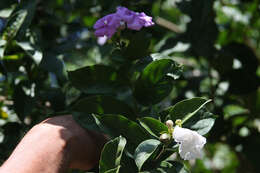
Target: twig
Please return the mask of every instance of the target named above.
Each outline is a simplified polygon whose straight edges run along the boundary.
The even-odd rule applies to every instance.
[[[181,33],[184,32],[180,29],[179,28],[177,25],[163,18],[159,17],[158,16],[155,20],[155,21],[157,24],[170,30],[177,33]]]

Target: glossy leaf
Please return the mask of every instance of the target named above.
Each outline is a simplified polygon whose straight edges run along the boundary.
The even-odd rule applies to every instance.
[[[151,173],[170,173],[168,172],[175,173],[189,173],[189,172],[185,166],[181,163],[176,161],[163,161],[162,163],[161,161],[160,167],[155,170],[151,171]]]
[[[135,122],[130,120],[125,117],[121,115],[107,115],[103,116],[99,116],[98,118],[102,124],[103,125],[112,132],[114,136],[122,135],[122,136],[126,138],[129,144],[129,148],[130,146],[132,150],[133,149],[136,147],[143,141],[150,138],[149,134],[141,127]]]
[[[177,103],[173,106],[168,109],[167,111],[169,114],[171,119],[174,120],[178,119],[182,119],[182,123],[184,123],[188,120],[193,116],[209,102],[212,100],[203,99],[205,98],[199,98],[199,97],[197,98],[187,99]]]
[[[129,153],[125,152],[124,152],[122,156],[121,163],[121,165],[120,172],[125,173],[129,173],[138,172],[138,169],[132,156],[133,155],[129,155]]]
[[[4,40],[0,39],[0,59],[2,59],[4,55],[5,47],[5,46],[7,42],[8,41]]]
[[[181,68],[178,64],[173,61],[169,59],[163,59],[151,62],[148,66],[146,66],[141,74],[141,75],[136,82],[134,90],[134,95],[138,102],[144,105],[151,105],[155,104],[159,102],[167,96],[168,96],[172,89],[174,77],[175,76],[179,75]]]
[[[148,55],[149,53],[148,48],[150,44],[150,36],[146,34],[147,33],[141,31],[141,32],[136,33],[132,35],[131,36],[129,41],[129,45],[127,47],[123,52],[123,56],[126,58],[133,60],[142,58]]]
[[[21,83],[19,86],[18,84],[14,90],[13,96],[14,104],[14,109],[18,116],[21,121],[23,121],[25,117],[30,115],[32,112],[35,106],[35,100],[29,96],[27,95],[23,89],[23,85]]]
[[[66,82],[67,80],[65,74],[65,66],[64,61],[60,58],[58,58],[58,55],[52,52],[45,52],[43,57],[42,58],[41,62],[39,66],[45,70],[48,71],[52,81],[55,81],[56,84],[54,85],[58,85],[58,81],[59,82]]]
[[[105,172],[106,173],[119,173],[119,171],[121,167],[119,165],[117,168],[111,169]]]
[[[187,173],[191,172],[189,171],[188,170],[182,163],[174,161],[164,161],[158,166],[159,167],[150,171],[145,171],[141,173]]]
[[[120,87],[125,86],[127,79],[125,79],[113,68],[108,66],[100,65],[95,65],[93,66],[89,66],[78,69],[73,71],[69,71],[68,74],[69,79],[74,87],[75,87],[85,93],[90,94],[101,94],[116,93]]]
[[[90,114],[82,112],[72,112],[72,115],[75,121],[82,127],[86,129],[102,132],[102,131],[99,125],[101,123],[91,114]]]
[[[160,141],[154,139],[151,139],[147,140],[143,142],[137,147],[135,152],[134,157],[134,158],[137,166],[139,170],[139,172],[142,168],[142,167],[144,164],[149,158],[156,150],[157,148],[161,143]]]
[[[183,122],[183,127],[191,129],[198,132],[199,134],[204,135],[208,133],[211,129],[213,126],[215,122],[216,116],[206,110],[203,109],[203,110],[198,111],[196,114],[187,121],[184,124]]]
[[[29,40],[25,41],[19,41],[15,43],[22,48],[34,61],[37,65],[39,65],[42,59],[43,55],[42,51],[38,45],[37,44],[38,42],[36,37],[36,33],[28,32],[27,35],[29,35],[27,39]]]
[[[126,139],[123,137],[120,136],[106,143],[102,151],[101,156],[99,163],[99,169],[100,173],[111,172],[118,172],[121,159],[126,143]]]
[[[125,116],[131,119],[135,119],[136,117],[134,111],[128,105],[121,101],[109,96],[93,96],[85,98],[84,98],[78,101],[72,108],[73,111],[77,112],[81,112],[87,114],[93,114],[91,113],[98,114],[120,114]]]
[[[4,38],[7,40],[14,38],[18,33],[19,39],[24,35],[26,30],[29,26],[34,16],[34,14],[36,7],[37,1],[33,0],[29,0],[27,1],[22,1],[20,5],[18,5],[16,9],[12,12],[10,19],[8,20],[6,28],[3,34]]]
[[[161,132],[167,132],[168,130],[167,126],[158,120],[150,117],[144,117],[139,120],[141,125],[152,135],[158,138],[159,137]]]

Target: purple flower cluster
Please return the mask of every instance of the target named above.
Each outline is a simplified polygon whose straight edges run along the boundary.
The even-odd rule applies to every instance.
[[[143,12],[140,13],[132,11],[124,7],[123,7],[118,6],[117,9],[116,13],[108,14],[110,15],[105,16],[97,21],[94,26],[95,32],[96,37],[101,37],[105,36],[109,38],[111,38],[118,28],[125,28],[125,26],[130,29],[135,30],[139,30],[143,27],[148,27],[154,25],[154,22],[152,21],[152,17],[148,16]]]

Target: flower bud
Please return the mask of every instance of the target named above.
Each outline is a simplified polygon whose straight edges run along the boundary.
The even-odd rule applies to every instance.
[[[170,139],[170,135],[166,133],[162,133],[164,134],[161,134],[159,140],[162,142],[168,142]]]
[[[175,124],[181,127],[182,123],[182,120],[181,119],[177,119],[175,122]]]
[[[168,128],[169,129],[173,128],[174,123],[173,122],[172,120],[167,120],[166,123],[165,123]]]

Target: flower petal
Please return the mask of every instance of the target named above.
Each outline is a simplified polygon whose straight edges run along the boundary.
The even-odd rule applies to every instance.
[[[119,6],[117,9],[116,13],[113,13],[105,16],[97,21],[94,26],[95,31],[95,35],[99,37],[108,36],[106,37],[111,38],[118,28],[124,29],[124,26],[126,22],[127,28],[134,30],[139,30],[143,27],[148,27],[154,25],[152,21],[152,17],[148,16],[144,13],[137,13],[128,9],[124,7]]]
[[[185,160],[189,160],[199,158],[203,157],[202,156],[202,149],[206,143],[206,138],[202,136],[195,131],[189,130],[191,129],[182,128],[178,126],[177,125],[174,129],[173,134],[172,134],[174,139],[178,144],[179,142],[179,153],[182,159],[183,158]]]

